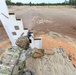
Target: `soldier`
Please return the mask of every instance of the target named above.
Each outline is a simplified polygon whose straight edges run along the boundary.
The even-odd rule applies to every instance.
[[[17,65],[19,66],[19,75],[23,75],[22,74],[24,71],[23,72],[24,68],[23,64],[25,64],[25,60],[30,57],[32,56],[33,58],[37,58],[43,56],[44,54],[44,50],[32,49],[30,46],[31,38],[30,40],[31,35],[32,37],[31,32],[28,32],[27,36],[23,36],[23,34],[17,39],[16,44],[18,46],[23,49],[20,54]]]

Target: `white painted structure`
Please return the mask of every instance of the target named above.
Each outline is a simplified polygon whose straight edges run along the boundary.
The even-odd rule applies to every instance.
[[[6,5],[5,0],[0,0],[0,14],[2,14],[2,13],[6,15],[8,17],[9,17],[8,10]]]
[[[28,32],[28,30],[24,30],[23,25],[23,23],[21,19],[16,19],[16,17],[14,13],[10,13],[9,15],[10,19],[13,23],[13,25],[11,25],[10,31],[12,34],[12,36],[14,40],[14,46],[15,44],[15,43],[18,38],[19,36],[20,38],[20,35],[24,32],[25,37],[26,36]],[[13,33],[14,33],[14,34],[13,35]]]
[[[17,38],[21,36],[20,35],[24,32],[25,37],[26,36],[28,32],[28,29],[25,29],[24,31],[23,23],[21,19],[16,19],[16,15],[13,13],[8,13],[8,10],[6,5],[5,0],[0,0],[0,19],[4,27],[11,42],[13,46],[17,46],[16,45],[15,43]],[[29,45],[33,48],[36,47],[36,48],[41,49],[42,47],[42,40],[38,39],[34,40],[34,36],[32,32],[31,36],[32,35],[30,38],[32,41],[33,42]]]
[[[38,38],[39,39],[34,39],[34,46],[39,49],[42,49],[42,39]]]
[[[28,30],[24,30],[22,20],[16,20],[16,15],[13,13],[8,14],[8,10],[6,5],[5,0],[0,0],[0,18],[3,25],[8,35],[13,46],[17,46],[16,45],[15,43],[17,38],[24,32],[24,35],[27,35]],[[16,31],[16,26],[18,29]]]

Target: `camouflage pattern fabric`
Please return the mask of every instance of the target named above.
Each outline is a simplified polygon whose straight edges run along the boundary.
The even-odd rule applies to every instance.
[[[25,68],[26,64],[25,60],[31,56],[32,56],[32,55],[34,51],[33,49],[29,48],[26,50],[24,50],[18,47],[12,47],[8,49],[4,54],[0,61],[1,62],[0,65],[0,75],[19,75],[20,72],[20,75],[22,74]]]
[[[29,40],[27,36],[22,36],[18,38],[16,42],[16,45],[20,47],[20,48],[27,49],[29,48],[29,43],[30,45]]]
[[[2,62],[0,65],[0,75],[11,75],[13,69],[15,64],[16,64],[19,57],[19,55],[22,50],[21,48],[17,47],[12,47],[8,49],[4,54],[0,61]]]

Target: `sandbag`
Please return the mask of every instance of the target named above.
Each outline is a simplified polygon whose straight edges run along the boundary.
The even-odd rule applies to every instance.
[[[32,56],[34,58],[38,58],[44,56],[44,51],[45,50],[41,49],[34,48],[34,52]]]

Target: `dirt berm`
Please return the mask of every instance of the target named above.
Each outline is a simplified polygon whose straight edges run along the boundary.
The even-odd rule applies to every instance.
[[[34,72],[35,75],[76,75],[76,68],[74,68],[74,67],[66,54],[63,49],[64,48],[56,48],[51,50],[54,51],[50,54],[52,55],[49,55],[45,54],[44,56],[40,58],[34,59],[30,57],[27,61],[27,69],[28,69]]]

